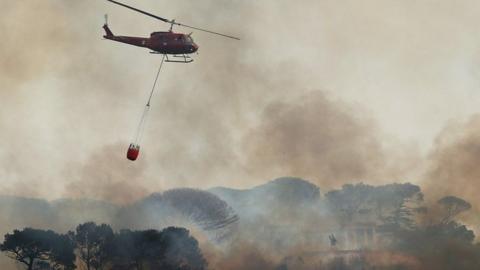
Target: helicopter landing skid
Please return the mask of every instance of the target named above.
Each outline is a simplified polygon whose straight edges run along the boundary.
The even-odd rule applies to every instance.
[[[172,58],[174,59],[169,59],[168,55],[166,55],[166,62],[179,63],[189,63],[193,62],[193,59],[189,56],[185,54],[181,54],[183,55],[172,55]]]
[[[185,54],[177,55],[172,55],[171,54],[170,59],[168,54],[165,54],[166,57],[165,62],[176,63],[189,63],[193,62],[193,59],[189,56]],[[149,53],[156,54],[160,54],[162,53],[155,52],[151,52]]]

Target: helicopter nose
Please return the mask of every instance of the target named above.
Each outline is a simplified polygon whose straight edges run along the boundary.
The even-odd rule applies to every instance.
[[[199,46],[197,44],[193,43],[191,46],[191,50],[192,52],[196,52],[198,50]]]

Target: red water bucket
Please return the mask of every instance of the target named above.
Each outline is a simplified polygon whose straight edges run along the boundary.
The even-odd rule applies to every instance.
[[[127,159],[134,161],[138,158],[140,146],[132,143],[129,147],[127,153]]]

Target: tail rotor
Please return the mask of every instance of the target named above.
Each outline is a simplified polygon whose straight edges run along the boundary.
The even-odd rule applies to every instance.
[[[104,23],[103,28],[105,31],[105,35],[103,37],[107,39],[115,37],[114,36],[114,35],[110,29],[109,30],[108,23],[108,14],[106,14],[104,15],[105,21],[105,25]]]

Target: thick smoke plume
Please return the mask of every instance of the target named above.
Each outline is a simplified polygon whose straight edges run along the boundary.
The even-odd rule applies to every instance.
[[[66,187],[66,191],[65,196],[72,198],[88,198],[100,200],[104,200],[115,203],[126,203],[131,202],[148,195],[148,189],[144,185],[142,180],[144,176],[143,173],[145,169],[145,163],[140,164],[140,166],[133,166],[133,164],[125,163],[124,146],[120,143],[106,146],[90,156],[87,162],[82,167],[76,166],[67,167],[66,169],[73,170],[68,172],[75,179],[70,179],[70,183]]]
[[[396,177],[379,138],[380,132],[372,120],[362,116],[362,110],[356,110],[341,102],[331,100],[318,90],[292,101],[282,101],[270,104],[260,118],[261,123],[245,138],[245,144],[249,150],[247,161],[248,167],[254,172],[273,175],[294,175],[312,179],[324,187],[333,186],[350,181],[354,179],[358,180],[379,181],[383,179],[395,179]]]
[[[435,149],[430,155],[430,166],[426,176],[428,180],[425,185],[427,192],[431,193],[431,199],[438,199],[443,196],[450,195],[458,196],[464,198],[473,205],[473,211],[464,218],[474,225],[476,230],[479,230],[478,223],[479,221],[478,214],[480,210],[480,202],[477,191],[480,188],[478,180],[480,176],[480,171],[478,166],[480,159],[480,115],[474,115],[468,121],[452,123],[446,127],[438,137],[435,143]]]

